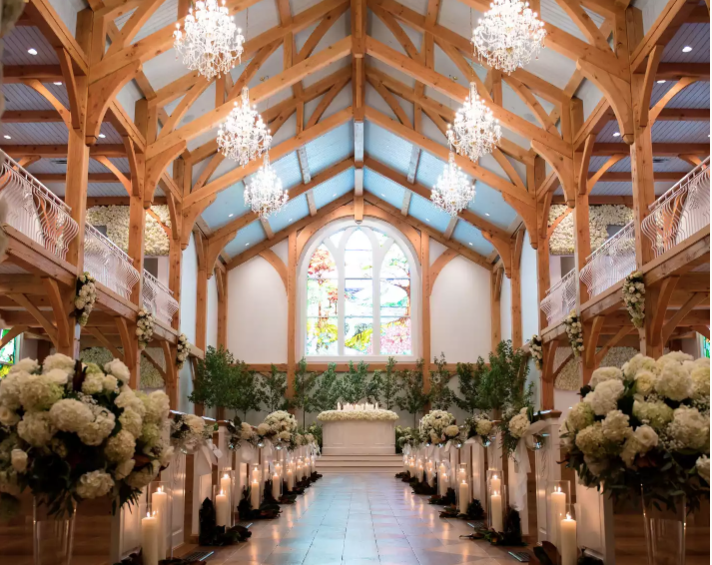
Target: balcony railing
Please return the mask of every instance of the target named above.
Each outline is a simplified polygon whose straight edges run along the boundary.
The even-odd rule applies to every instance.
[[[129,300],[133,288],[140,278],[139,272],[133,266],[131,258],[108,238],[91,225],[85,224],[85,240],[84,267],[97,281],[125,298]]]
[[[606,241],[587,258],[586,264],[580,273],[580,279],[586,285],[590,298],[594,297],[623,279],[636,269],[635,235],[635,228],[633,220],[618,232]]]
[[[709,156],[707,159],[656,200],[650,207],[650,213],[643,221],[641,225],[642,231],[650,242],[654,255],[658,257],[706,226],[710,225],[710,181]]]
[[[6,201],[8,212],[5,223],[31,239],[59,258],[65,260],[69,244],[78,235],[78,225],[71,217],[71,208],[38,181],[28,172],[6,154],[0,150],[2,164],[0,175],[0,198]]]
[[[546,296],[542,301],[540,306],[542,311],[546,314],[548,322],[548,326],[552,326],[563,320],[568,313],[576,307],[576,271],[574,268],[549,289]]]
[[[173,292],[164,285],[155,277],[150,273],[144,269],[143,274],[143,287],[142,292],[143,306],[163,322],[170,324],[175,313],[179,308],[179,304],[173,296]]]

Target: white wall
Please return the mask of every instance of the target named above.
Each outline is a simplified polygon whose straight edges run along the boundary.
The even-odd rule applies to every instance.
[[[193,235],[191,234],[188,247],[182,252],[181,289],[180,331],[187,336],[190,343],[195,343],[196,327],[197,276],[197,257]],[[190,363],[185,363],[179,374],[179,385],[180,389],[179,410],[186,412],[193,412],[193,406],[187,401],[187,397],[192,391],[192,368]]]
[[[260,257],[256,257],[251,260],[228,272],[228,348],[236,358],[249,363],[285,363],[287,359],[287,301],[286,290],[280,276],[268,262]]]
[[[491,319],[490,272],[465,258],[458,256],[451,260],[444,268],[436,280],[431,297],[431,350],[433,355],[444,353],[448,362],[475,362],[479,356],[487,357],[491,347]]]
[[[537,259],[536,250],[531,247],[530,243],[529,234],[525,232],[520,264],[521,280],[521,300],[522,320],[523,338],[524,342],[530,340],[532,335],[538,334],[539,330],[538,286],[537,267]]]
[[[212,346],[217,348],[218,344],[218,297],[216,276],[214,275],[208,279],[207,292],[207,333],[206,331],[207,346]]]
[[[501,338],[503,341],[507,340],[511,340],[512,334],[511,296],[511,283],[510,279],[503,275],[501,290],[500,301]]]

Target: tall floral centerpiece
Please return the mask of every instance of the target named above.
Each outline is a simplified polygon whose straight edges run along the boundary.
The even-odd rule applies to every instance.
[[[15,365],[0,383],[0,499],[3,514],[8,515],[17,507],[16,497],[27,488],[35,498],[35,539],[36,563],[68,564],[71,554],[71,533],[76,506],[83,501],[103,497],[111,498],[114,511],[128,502],[136,503],[143,487],[154,480],[160,470],[169,464],[173,450],[168,441],[169,401],[165,393],[157,391],[150,394],[136,393],[128,387],[129,370],[121,361],[114,359],[102,368],[92,363],[85,365],[61,354],[48,356],[42,365],[31,359],[24,359]],[[47,524],[48,520],[65,520],[66,528]],[[70,539],[55,539],[63,531]]]
[[[212,426],[208,426],[202,417],[192,414],[185,414],[175,413],[171,421],[171,444],[174,448],[186,453],[193,453],[202,445],[206,444],[212,437],[214,431]]]
[[[467,436],[468,438],[478,438],[480,441],[483,447],[487,447],[491,444],[492,438],[495,432],[495,423],[483,412],[471,417],[464,423],[468,431]]]
[[[460,434],[460,429],[455,423],[455,417],[450,413],[443,410],[432,410],[421,419],[419,427],[420,436],[427,442],[441,447],[451,440],[457,438]]]
[[[562,425],[562,445],[566,454],[566,465],[576,470],[583,485],[598,488],[620,502],[635,500],[642,494],[650,562],[662,562],[661,551],[673,562],[684,562],[684,519],[686,508],[691,511],[699,508],[701,499],[709,499],[710,469],[709,464],[710,442],[710,359],[693,360],[690,356],[680,352],[672,352],[656,360],[639,354],[623,365],[622,371],[611,366],[594,371],[590,384],[581,389],[582,401],[573,407]],[[665,542],[656,538],[660,519],[667,523]]]
[[[285,447],[292,450],[296,445],[296,434],[298,426],[295,416],[283,410],[278,410],[269,414],[262,423],[257,426],[258,447],[262,447],[266,439],[278,449]]]

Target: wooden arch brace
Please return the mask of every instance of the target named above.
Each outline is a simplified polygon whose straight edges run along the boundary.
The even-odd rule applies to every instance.
[[[437,278],[447,264],[459,254],[451,249],[447,249],[439,256],[430,268],[429,287],[427,290],[429,296],[431,295]]]
[[[87,119],[86,140],[87,144],[92,145],[96,143],[100,133],[102,123],[109,106],[120,90],[142,70],[141,62],[134,61],[111,74],[91,83],[88,90]]]
[[[537,141],[532,141],[531,146],[534,151],[547,161],[554,170],[560,182],[569,206],[573,207],[575,199],[576,189],[574,173],[573,159],[554,150]]]
[[[144,181],[144,208],[147,209],[151,207],[154,198],[155,190],[167,166],[186,150],[187,146],[187,141],[181,141],[175,145],[152,157],[146,161],[146,165]]]

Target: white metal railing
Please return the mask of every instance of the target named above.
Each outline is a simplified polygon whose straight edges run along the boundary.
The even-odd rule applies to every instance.
[[[78,234],[78,226],[71,216],[71,208],[60,199],[5,153],[0,151],[2,162],[0,173],[0,197],[7,203],[7,214],[6,223],[42,246],[60,259],[65,260],[69,244]]]
[[[151,311],[154,315],[165,323],[170,324],[175,313],[179,308],[179,304],[173,296],[173,292],[164,285],[155,277],[150,273],[144,269],[143,272],[143,278],[142,299],[144,308]]]
[[[614,285],[635,270],[636,266],[635,237],[635,228],[634,221],[631,221],[618,232],[606,241],[587,258],[586,264],[580,272],[580,280],[586,284],[590,299]]]
[[[710,225],[710,171],[709,166],[710,156],[660,197],[649,207],[650,213],[641,223],[641,229],[650,242],[655,256],[660,256],[704,227]]]
[[[546,314],[549,326],[555,325],[565,318],[568,313],[576,307],[576,269],[573,269],[563,277],[548,290],[547,294],[541,303],[540,308]]]
[[[134,268],[130,257],[107,237],[88,223],[85,225],[84,260],[84,268],[100,283],[126,298],[130,300],[132,289],[140,278],[139,272]]]

